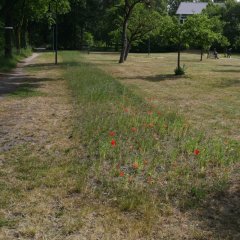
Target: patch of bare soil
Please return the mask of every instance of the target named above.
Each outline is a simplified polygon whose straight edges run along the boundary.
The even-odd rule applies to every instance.
[[[32,239],[41,240],[45,239],[58,240],[108,240],[124,239],[128,240],[191,239],[240,239],[239,232],[240,206],[239,173],[233,178],[228,191],[219,196],[215,196],[207,203],[205,208],[187,212],[182,212],[170,206],[166,206],[162,215],[157,215],[142,216],[138,214],[123,212],[96,199],[92,199],[77,192],[69,194],[75,179],[69,174],[65,175],[64,169],[60,169],[64,161],[68,162],[70,157],[77,158],[80,153],[78,149],[76,154],[65,154],[71,149],[77,149],[72,136],[72,131],[74,116],[71,95],[64,80],[62,80],[62,72],[61,67],[53,67],[45,57],[39,57],[28,63],[34,68],[40,66],[43,70],[26,74],[21,69],[21,80],[17,78],[12,79],[6,78],[1,80],[1,84],[13,84],[16,80],[18,86],[28,83],[35,84],[35,89],[44,94],[27,97],[13,97],[4,94],[16,91],[15,87],[7,87],[0,100],[0,164],[1,170],[0,181],[21,187],[24,191],[24,200],[19,200],[17,196],[12,198],[7,208],[0,207],[0,239],[4,240],[23,239]],[[22,180],[15,176],[14,168],[8,162],[18,159],[22,154],[26,159],[33,157],[42,162],[48,160],[49,166],[56,161],[60,163],[44,178],[48,179],[48,186],[37,185],[31,188]],[[13,225],[2,224],[1,216],[13,222]],[[21,150],[23,146],[30,150],[27,156]],[[4,198],[4,193],[0,191],[0,196]],[[35,166],[30,166],[32,172]]]

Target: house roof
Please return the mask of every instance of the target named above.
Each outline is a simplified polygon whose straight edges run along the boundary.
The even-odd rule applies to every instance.
[[[181,2],[176,13],[176,14],[180,15],[181,14],[191,15],[194,14],[198,14],[202,12],[202,10],[206,8],[208,4],[207,2],[196,2],[198,3],[190,2]]]

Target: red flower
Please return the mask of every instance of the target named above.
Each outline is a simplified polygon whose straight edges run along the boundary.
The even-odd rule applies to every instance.
[[[132,126],[132,130],[131,128],[132,132],[136,132],[137,130],[137,128],[133,127]]]
[[[110,136],[115,136],[117,134],[115,132],[111,131],[109,133]]]
[[[130,109],[126,108],[125,107],[124,112],[128,113],[126,112],[129,112],[129,110]]]
[[[116,141],[113,139],[111,142],[112,147],[113,146],[116,146]]]
[[[120,171],[119,176],[122,177],[125,175],[123,171]]]
[[[197,155],[195,156],[199,155],[200,151],[197,149],[194,150],[194,155]]]

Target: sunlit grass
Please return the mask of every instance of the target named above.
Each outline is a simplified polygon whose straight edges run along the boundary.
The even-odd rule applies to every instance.
[[[181,116],[173,112],[162,111],[151,104],[151,100],[147,102],[134,94],[112,77],[90,64],[86,63],[82,56],[76,53],[65,53],[63,57],[64,61],[73,63],[67,64],[65,77],[68,81],[76,100],[77,119],[76,124],[76,134],[80,139],[87,152],[86,157],[81,163],[86,167],[85,182],[82,187],[91,191],[99,197],[111,202],[124,210],[140,210],[147,209],[151,206],[161,206],[161,203],[173,203],[180,207],[193,206],[207,196],[210,192],[223,190],[226,182],[231,164],[239,160],[240,151],[238,142],[230,140],[226,142],[222,139],[213,137],[207,138],[202,131],[193,131],[187,121]]]

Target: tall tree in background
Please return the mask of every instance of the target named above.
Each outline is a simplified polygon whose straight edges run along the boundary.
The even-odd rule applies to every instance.
[[[18,1],[19,0],[14,0],[10,1],[6,0],[2,0],[1,3],[1,7],[2,7],[0,11],[0,16],[3,16],[4,28],[5,28],[4,37],[4,45],[5,43],[4,50],[4,54],[6,58],[13,56],[12,55],[12,32],[10,28],[9,30],[9,27],[13,27],[13,12],[14,6]]]
[[[1,0],[0,4],[1,8],[0,10],[0,14],[3,18],[5,27],[13,27],[13,31],[9,31],[11,30],[5,28],[5,35],[4,39],[5,49],[5,57],[12,57],[12,41],[13,41],[12,37],[14,33],[16,46],[18,52],[20,52],[20,49],[26,47],[27,44],[26,33],[28,30],[28,26],[30,21],[37,21],[40,19],[46,19],[46,13],[48,10],[49,0]],[[65,13],[70,10],[69,5],[69,0],[60,0],[55,3],[58,4],[60,14]]]
[[[130,50],[132,45],[134,44],[136,45],[145,40],[149,38],[151,34],[155,34],[153,33],[158,29],[160,22],[160,14],[152,9],[142,4],[138,4],[133,11],[132,15],[129,20],[128,28],[127,29],[127,46],[124,58],[124,61],[126,61]]]
[[[127,51],[127,30],[129,19],[130,18],[134,8],[137,4],[144,3],[142,4],[150,5],[150,0],[124,0],[123,9],[123,16],[122,33],[122,48],[120,56],[119,63],[123,63],[125,58],[125,55]]]
[[[191,46],[200,47],[201,51],[201,56],[200,61],[202,61],[204,51],[209,51],[210,48],[214,42],[218,42],[220,44],[228,44],[228,42],[224,36],[222,34],[223,29],[223,25],[220,20],[216,17],[212,18],[211,19],[207,17],[207,15],[200,14],[196,14],[189,17],[188,17],[186,23],[185,21],[185,26],[186,30],[190,33],[188,33],[190,37],[189,38]]]

